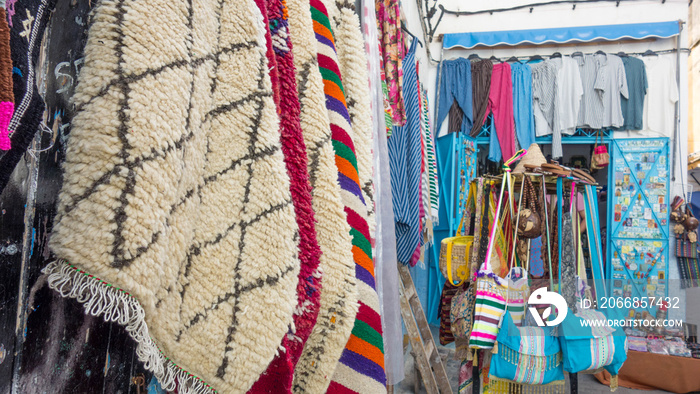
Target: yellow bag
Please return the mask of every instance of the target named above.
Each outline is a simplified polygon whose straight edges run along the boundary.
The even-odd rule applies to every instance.
[[[471,185],[467,201],[461,220],[456,233],[457,235],[453,237],[444,238],[441,243],[439,265],[442,273],[452,285],[459,286],[463,284],[465,280],[468,280],[470,272],[469,257],[474,239],[471,235],[466,236],[460,235],[461,233],[465,218],[471,216],[471,208],[475,206],[475,194],[476,184]],[[460,282],[455,282],[455,277]]]

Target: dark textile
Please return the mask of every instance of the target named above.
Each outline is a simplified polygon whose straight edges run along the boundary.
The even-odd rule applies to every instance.
[[[8,12],[10,31],[10,46],[13,69],[13,87],[15,102],[15,111],[9,127],[10,132],[11,148],[0,159],[0,193],[4,190],[15,167],[29,146],[40,124],[44,110],[45,103],[37,91],[35,69],[43,34],[57,0],[18,0],[14,3],[13,12]]]
[[[463,123],[464,117],[464,113],[458,104],[456,100],[454,100],[452,105],[448,113],[448,131],[449,133],[462,131],[461,130]],[[471,124],[471,121],[468,123]]]
[[[472,62],[471,66],[472,76],[473,124],[471,131],[471,136],[476,136],[480,132],[485,120],[489,99],[493,66],[491,60],[485,59]]]
[[[561,273],[562,279],[561,292],[564,298],[574,313],[576,313],[576,292],[577,286],[575,260],[576,262],[574,243],[571,213],[567,211],[562,214],[562,239],[561,246],[562,250],[561,267]]]
[[[693,258],[677,257],[677,261],[681,282],[681,288],[684,289],[694,287],[700,287],[700,268],[699,259]]]

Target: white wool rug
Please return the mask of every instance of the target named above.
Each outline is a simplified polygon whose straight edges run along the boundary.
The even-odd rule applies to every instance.
[[[246,393],[273,358],[292,321],[299,264],[297,256],[298,234],[280,142],[279,126],[268,74],[262,17],[252,0],[225,0],[195,3],[183,0],[102,0],[94,9],[75,101],[78,110],[69,139],[57,217],[50,244],[58,259],[45,268],[50,287],[84,304],[86,312],[123,325],[138,344],[136,353],[167,391],[178,387],[179,393]]]
[[[301,357],[296,366],[293,387],[293,392],[324,393],[351,332],[357,310],[357,290],[350,232],[340,195],[334,149],[331,143],[331,132],[325,102],[322,77],[319,70],[309,0],[287,0],[289,22],[301,109],[301,124],[309,161],[309,173],[312,186],[313,205],[317,221],[316,225],[317,239],[322,251],[320,266],[323,275],[321,291],[321,306],[316,324],[305,346]]]

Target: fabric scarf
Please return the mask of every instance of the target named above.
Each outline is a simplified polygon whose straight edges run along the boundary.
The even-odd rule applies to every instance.
[[[287,0],[289,27],[293,45],[292,50],[296,72],[298,95],[301,106],[300,120],[306,146],[316,222],[317,237],[322,253],[320,260],[320,269],[323,274],[320,296],[320,309],[316,323],[304,347],[294,372],[293,391],[323,392],[326,388],[331,374],[351,333],[357,308],[357,289],[352,249],[351,228],[346,219],[345,207],[342,201],[329,120],[325,104],[324,81],[318,66],[316,39],[314,33],[309,0]]]
[[[433,224],[437,224],[438,220],[439,202],[439,192],[435,145],[431,128],[429,115],[427,91],[421,84],[422,98],[422,119],[424,126],[425,139],[427,144],[429,187],[430,208],[430,213]]]
[[[403,85],[403,68],[402,64],[404,56],[403,32],[400,27],[401,20],[400,13],[400,0],[377,0],[376,5],[377,24],[381,37],[384,71],[385,76],[387,80],[388,96],[390,115],[394,126],[401,126],[405,125],[407,118],[404,106]]]
[[[571,212],[569,209],[564,210],[565,201],[563,197],[563,180],[560,176],[557,180],[557,188],[558,212],[559,221],[560,225],[558,233],[558,237],[561,241],[559,250],[560,272],[560,292],[573,312],[577,313],[576,302],[576,292],[578,284],[576,277],[576,253],[574,243],[574,236]]]
[[[299,245],[300,273],[297,288],[298,300],[294,315],[294,323],[289,334],[284,337],[281,345],[285,350],[277,355],[266,371],[258,380],[249,392],[256,393],[265,393],[275,391],[291,392],[294,367],[299,359],[304,345],[315,325],[319,309],[321,280],[319,265],[320,251],[316,236],[315,222],[309,178],[306,149],[300,123],[300,104],[298,99],[291,41],[287,17],[288,11],[284,2],[280,0],[256,0],[257,5],[267,22],[266,40],[268,44],[267,58],[269,63],[276,72],[271,77],[273,91],[278,93],[276,104],[280,119],[280,126],[282,149],[291,185],[291,192],[300,236]]]
[[[14,169],[28,148],[39,127],[45,108],[45,104],[37,89],[35,71],[40,50],[41,39],[57,0],[9,0],[7,7],[7,14],[10,31],[10,52],[13,70],[12,75],[12,87],[14,94],[15,112],[11,112],[9,105],[4,104],[0,106],[0,133],[3,132],[8,116],[12,116],[8,127],[11,147],[0,158],[0,194],[4,190]],[[2,102],[9,102],[4,97]]]
[[[319,67],[323,76],[326,95],[326,105],[331,126],[333,144],[336,154],[336,164],[338,168],[338,177],[342,190],[341,194],[351,231],[359,292],[359,308],[351,335],[337,365],[333,377],[334,382],[327,390],[332,393],[337,390],[349,389],[361,392],[386,392],[381,320],[379,313],[378,297],[375,291],[375,279],[365,201],[361,192],[353,139],[353,130],[347,108],[344,86],[337,60],[335,38],[326,6],[319,0],[311,0],[310,5],[317,41]],[[314,379],[320,386],[329,384],[328,375],[315,374],[306,378]],[[303,392],[304,388],[300,387],[299,392]]]
[[[299,270],[298,247],[299,236],[280,140],[279,128],[265,53],[265,29],[263,17],[252,0],[228,0],[191,7],[188,2],[102,0],[94,7],[85,50],[85,59],[74,98],[77,110],[67,148],[63,183],[50,245],[58,259],[44,268],[49,286],[65,297],[76,298],[90,314],[124,325],[137,344],[136,354],[167,391],[235,393],[247,391],[270,364],[293,321]]]
[[[375,269],[377,285],[377,291],[380,301],[385,353],[385,368],[387,379],[387,385],[395,385],[405,378],[402,324],[398,287],[399,277],[396,267],[396,239],[395,235],[389,166],[384,98],[380,89],[382,80],[382,66],[375,15],[375,4],[373,0],[363,0],[363,31],[365,35],[366,48],[369,65],[370,87],[372,94],[372,116],[374,131],[373,156],[376,220],[376,228],[374,250]],[[389,128],[392,123],[389,118]]]

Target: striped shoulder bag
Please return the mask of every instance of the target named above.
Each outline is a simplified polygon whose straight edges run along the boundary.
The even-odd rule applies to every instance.
[[[522,150],[503,164],[504,174],[499,197],[491,227],[487,252],[483,264],[475,275],[476,291],[476,298],[474,316],[474,323],[469,340],[469,347],[473,349],[491,349],[495,343],[498,332],[498,328],[506,306],[507,282],[493,272],[492,258],[498,259],[497,255],[493,253],[495,239],[501,224],[499,220],[501,212],[504,207],[504,194],[506,187],[508,188],[509,208],[513,212],[511,175],[509,165],[527,152]]]

